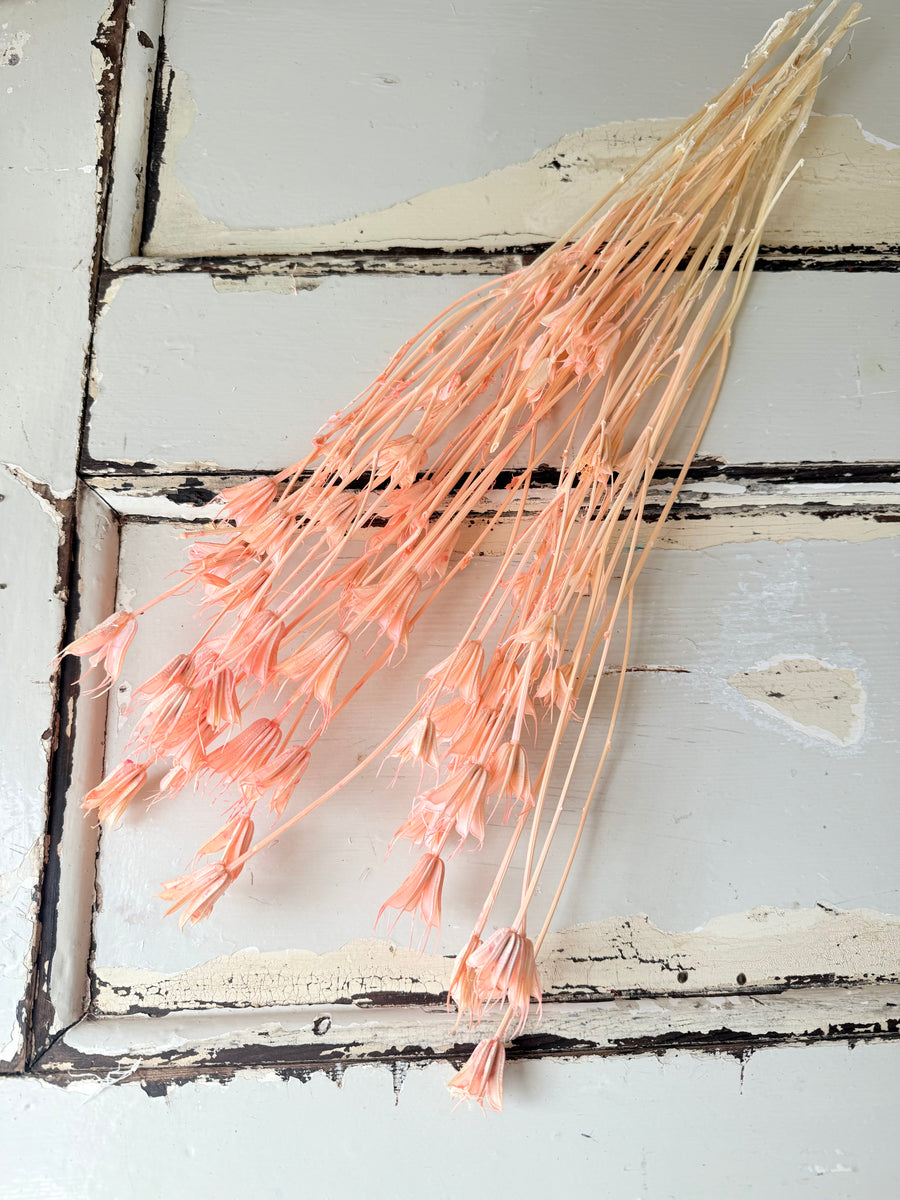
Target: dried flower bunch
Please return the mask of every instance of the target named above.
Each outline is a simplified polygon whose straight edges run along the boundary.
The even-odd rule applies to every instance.
[[[814,4],[775,23],[734,81],[643,161],[572,230],[523,270],[475,288],[400,349],[371,387],[323,428],[306,457],[287,470],[225,491],[208,534],[194,541],[179,580],[168,592],[133,612],[119,612],[66,648],[116,677],[141,613],[172,594],[191,590],[207,619],[202,637],[139,688],[143,704],[127,758],[85,798],[85,807],[114,822],[147,789],[148,768],[164,759],[169,765],[153,798],[192,786],[238,795],[221,830],[197,851],[206,863],[165,885],[162,895],[186,922],[204,919],[250,859],[385,754],[422,766],[423,785],[396,836],[422,848],[416,867],[381,908],[418,915],[427,936],[440,925],[442,889],[449,858],[463,844],[481,845],[488,820],[508,827],[508,845],[471,935],[456,961],[448,994],[470,1024],[495,1011],[500,1022],[450,1084],[452,1093],[500,1109],[505,1044],[520,1032],[541,989],[536,963],[599,785],[623,691],[635,582],[687,470],[684,465],[655,524],[645,522],[648,486],[702,374],[710,393],[690,455],[695,451],[721,385],[734,320],[747,287],[766,218],[784,186],[793,146],[806,123],[828,54],[856,19],[856,5],[828,31]],[[508,534],[494,578],[454,651],[425,675],[413,710],[354,771],[289,815],[288,808],[323,732],[372,676],[403,652],[424,612],[467,565],[485,538]],[[527,930],[590,719],[612,676],[607,734],[564,866],[534,937]],[[523,876],[518,906],[496,915],[501,886],[514,861]],[[465,554],[456,552],[461,531],[489,496],[494,503]],[[561,463],[555,488],[536,488],[534,470],[551,459]],[[350,647],[373,644],[368,667],[347,679]],[[624,628],[624,660],[607,670],[612,630]],[[274,827],[254,841],[259,808],[268,807]],[[534,751],[534,726],[550,731],[545,752]],[[573,751],[560,749],[570,723],[578,721]],[[263,700],[278,704],[273,717],[257,715]]]

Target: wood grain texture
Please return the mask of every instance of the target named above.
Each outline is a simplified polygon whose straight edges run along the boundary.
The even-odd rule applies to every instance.
[[[89,417],[86,467],[93,471],[132,467],[183,471],[278,470],[304,454],[313,435],[333,411],[344,406],[379,373],[395,349],[445,306],[473,288],[467,277],[406,277],[332,276],[301,281],[294,294],[248,290],[220,292],[207,276],[195,274],[131,275],[115,281],[107,292],[95,342],[96,384]],[[757,274],[736,325],[734,348],[718,405],[699,452],[727,463],[886,460],[900,457],[900,428],[895,418],[900,370],[900,274],[794,273]],[[691,442],[689,419],[666,455],[678,463]],[[702,408],[702,388],[697,388],[696,413]]]

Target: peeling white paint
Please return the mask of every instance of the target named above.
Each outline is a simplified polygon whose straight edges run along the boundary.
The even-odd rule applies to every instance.
[[[43,511],[59,525],[61,520],[59,510],[47,498],[47,492],[59,501],[69,498],[72,494],[71,490],[59,492],[53,489],[49,484],[38,478],[16,464],[7,462],[0,464],[10,475],[23,485],[38,502]]]
[[[241,229],[204,215],[178,175],[179,151],[198,114],[185,71],[173,68],[165,150],[159,174],[160,200],[156,221],[144,252],[151,255],[277,253],[351,247],[390,248],[398,245],[452,248],[466,246],[491,249],[556,240],[622,178],[622,174],[681,125],[680,119],[615,122],[568,134],[524,162],[511,164],[478,178],[426,191],[380,211],[366,212],[333,223],[285,228]],[[803,164],[770,216],[764,238],[765,245],[862,245],[900,242],[900,151],[865,136],[855,116],[813,116],[796,147]],[[545,169],[552,160],[566,162],[566,172]]]
[[[0,66],[11,68],[18,66],[23,60],[25,44],[31,39],[31,34],[28,30],[22,29],[11,32],[7,32],[5,28],[0,34]]]
[[[296,295],[300,290],[313,291],[318,285],[317,281],[304,280],[300,282],[289,274],[255,273],[244,277],[212,276],[212,282],[216,291],[221,293],[240,292],[254,292],[269,291],[284,295]]]
[[[747,698],[755,707],[777,715],[795,730],[843,747],[857,744],[863,734],[866,694],[855,670],[836,666],[818,658],[801,656],[780,658],[758,665],[729,677],[727,682]]]
[[[680,985],[691,991],[732,989],[739,974],[753,987],[771,986],[791,976],[833,973],[846,977],[861,976],[878,964],[885,975],[895,975],[900,961],[900,917],[863,909],[843,912],[819,908],[789,911],[763,907],[746,913],[721,916],[695,931],[671,933],[658,929],[643,915],[587,924],[549,935],[538,960],[545,996],[563,999],[574,991],[606,996],[631,989],[677,991]],[[107,964],[95,966],[96,1011],[112,1015],[143,1008],[175,1010],[226,1004],[243,1007],[345,1003],[381,991],[436,998],[446,989],[453,959],[415,952],[388,941],[367,938],[321,954],[299,949],[261,952],[253,947],[210,960],[187,970],[173,973]]]

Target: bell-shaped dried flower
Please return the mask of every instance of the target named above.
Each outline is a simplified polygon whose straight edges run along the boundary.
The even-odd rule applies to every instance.
[[[299,684],[302,691],[313,695],[327,712],[332,709],[338,677],[351,647],[351,641],[347,634],[336,630],[328,630],[308,645],[303,647],[278,664],[277,673]]]
[[[458,955],[454,965],[454,970],[448,988],[447,1007],[452,1002],[456,1005],[458,1012],[458,1021],[464,1014],[468,1015],[470,1028],[481,1020],[482,1003],[475,985],[475,972],[469,961],[471,953],[482,945],[481,937],[472,933],[466,945]]]
[[[415,435],[410,434],[401,436],[386,443],[378,453],[375,471],[379,478],[389,477],[392,484],[396,487],[407,487],[414,483],[419,472],[426,467],[428,456],[428,450]]]
[[[159,895],[162,900],[172,902],[165,915],[169,915],[179,909],[183,909],[179,922],[181,929],[189,922],[193,924],[209,917],[216,902],[230,885],[236,876],[220,861],[170,881],[164,885]]]
[[[206,756],[206,764],[208,769],[233,781],[240,781],[251,778],[265,766],[278,747],[281,740],[281,731],[277,722],[268,718],[259,718],[244,730],[220,746],[208,752]]]
[[[430,819],[430,837],[439,843],[452,825],[463,840],[470,836],[481,844],[484,837],[484,811],[489,779],[488,774],[484,767],[477,763],[464,766],[441,784],[425,793],[419,798],[417,805]]]
[[[105,684],[111,683],[118,678],[125,654],[136,632],[137,624],[135,615],[131,612],[119,611],[107,618],[92,630],[76,639],[63,649],[59,658],[69,653],[81,657],[90,656],[90,666],[94,667],[102,664],[106,672]]]
[[[82,806],[85,810],[96,812],[99,822],[111,821],[117,822],[144,785],[147,777],[147,764],[139,764],[130,759],[125,759],[98,785],[86,794]]]
[[[171,659],[168,663],[155,674],[134,690],[139,694],[144,695],[151,699],[161,695],[173,686],[186,683],[188,679],[191,663],[190,655],[178,654]]]
[[[278,489],[276,481],[270,477],[260,477],[246,483],[225,489],[219,493],[218,499],[222,502],[214,515],[216,522],[233,522],[239,526],[254,524],[267,513],[277,497]]]
[[[541,679],[535,692],[535,698],[546,703],[549,707],[561,710],[567,706],[570,712],[574,712],[575,704],[571,686],[572,676],[572,662],[561,666],[548,668]]]
[[[281,815],[305,772],[311,759],[311,753],[307,746],[291,745],[285,748],[250,778],[249,785],[252,790],[260,792],[271,791],[269,806],[271,811],[277,816]]]
[[[278,651],[285,634],[285,625],[271,610],[263,610],[238,623],[222,648],[220,655],[220,664],[229,666],[239,675],[252,675],[265,685],[272,676],[277,662]]]
[[[509,927],[502,927],[494,932],[488,940],[469,955],[468,963],[474,971],[474,986],[482,1002],[506,1001],[516,1021],[513,1037],[521,1033],[527,1019],[531,999],[541,1002],[541,987],[535,963],[533,944],[530,938]]]
[[[200,707],[210,728],[216,731],[224,726],[237,724],[241,718],[241,710],[237,694],[237,688],[234,674],[230,668],[223,667],[205,681]]]
[[[197,855],[222,854],[221,862],[229,868],[234,860],[244,853],[252,841],[254,824],[247,812],[236,816],[231,820],[197,850]]]
[[[446,690],[457,690],[462,698],[470,704],[478,701],[484,660],[484,646],[480,640],[466,640],[447,657],[426,673],[426,678],[433,680],[436,686]]]
[[[418,720],[404,736],[395,745],[390,753],[390,757],[396,757],[403,763],[411,760],[421,762],[437,769],[439,764],[437,734],[435,722],[429,717],[423,717]]]
[[[490,790],[507,803],[504,815],[504,821],[508,820],[513,802],[521,804],[523,812],[534,806],[534,798],[531,787],[526,752],[519,741],[510,741],[502,744],[489,760],[490,776]]]
[[[462,1068],[446,1086],[458,1101],[473,1100],[484,1110],[485,1105],[497,1112],[502,1111],[502,1089],[505,1060],[505,1046],[498,1038],[491,1038],[480,1043]]]
[[[417,913],[426,928],[426,943],[432,929],[439,930],[441,918],[441,895],[444,876],[444,863],[437,854],[427,853],[422,855],[413,870],[400,886],[379,909],[376,923],[388,907],[399,911],[391,926],[391,930],[402,912]]]

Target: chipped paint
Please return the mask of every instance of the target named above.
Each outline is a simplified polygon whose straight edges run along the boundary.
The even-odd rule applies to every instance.
[[[307,1069],[370,1059],[396,1059],[399,1047],[406,1062],[444,1056],[465,1057],[478,1032],[456,1026],[455,1017],[441,1006],[360,1010],[352,1006],[336,1006],[325,1012],[319,1006],[248,1012],[228,1011],[173,1013],[157,1017],[92,1017],[75,1025],[41,1062],[41,1070],[52,1071],[65,1086],[89,1072],[101,1075],[162,1069],[177,1077],[187,1070],[297,1064]],[[523,1035],[510,1046],[511,1058],[576,1053],[653,1053],[684,1047],[713,1052],[749,1053],[754,1047],[786,1041],[889,1036],[899,1024],[900,986],[880,984],[847,988],[822,987],[760,995],[661,997],[652,1000],[609,997],[592,1004],[557,1003],[545,1005],[541,1016],[533,1010]],[[315,1025],[328,1016],[328,1034],[319,1038]]]
[[[29,31],[22,29],[14,31],[3,29],[0,33],[0,66],[11,68],[18,66],[22,62],[24,55],[24,48],[31,36]]]
[[[862,909],[844,912],[818,908],[790,911],[768,908],[715,918],[698,930],[674,933],[660,930],[642,915],[582,925],[548,936],[539,960],[545,996],[556,1000],[593,998],[624,993],[733,990],[740,975],[748,988],[773,988],[796,978],[826,973],[848,979],[866,976],[877,962],[886,977],[895,978],[900,957],[900,917]],[[413,952],[389,941],[367,938],[322,954],[297,949],[263,952],[248,948],[176,973],[106,965],[95,965],[96,1012],[107,1014],[208,1008],[212,1006],[254,1007],[346,1003],[366,1004],[390,997],[409,1003],[439,1000],[445,992],[452,959]]]
[[[430,190],[380,211],[365,213],[330,224],[274,229],[238,229],[204,216],[178,176],[178,153],[198,114],[185,72],[168,67],[165,141],[156,182],[159,199],[143,253],[165,257],[184,254],[284,253],[350,247],[387,248],[396,246],[501,248],[550,242],[563,234],[641,158],[680,127],[678,119],[646,120],[612,123],[568,134],[527,161],[492,171],[484,177]],[[771,246],[896,244],[900,239],[900,152],[871,139],[853,116],[813,116],[796,149],[804,164],[769,218],[764,240]],[[553,162],[566,164],[566,171],[545,169]]]
[[[777,715],[795,730],[843,747],[858,743],[864,730],[865,692],[855,670],[837,667],[818,658],[804,656],[780,658],[730,676],[727,682],[758,708]]]
[[[296,277],[271,273],[249,273],[245,276],[212,276],[212,282],[216,292],[225,293],[242,291],[251,292],[269,291],[285,295],[296,294],[300,291],[314,291],[319,284],[312,280],[298,281]]]

